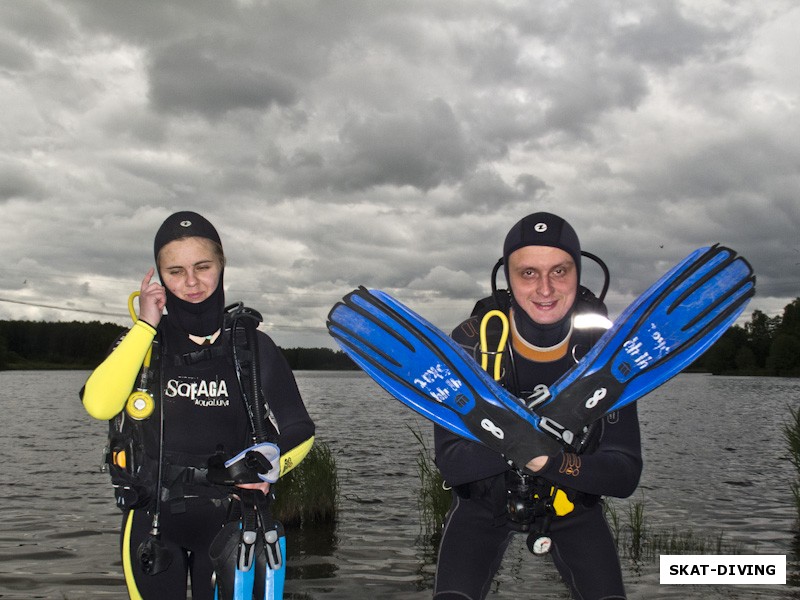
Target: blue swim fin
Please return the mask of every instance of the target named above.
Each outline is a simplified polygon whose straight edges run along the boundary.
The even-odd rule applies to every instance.
[[[557,452],[561,445],[548,435],[530,435],[536,430],[539,418],[515,397],[494,382],[466,352],[446,335],[424,319],[385,293],[363,288],[352,291],[334,306],[328,317],[328,330],[342,348],[360,367],[393,396],[423,416],[464,438],[481,442],[516,462],[538,456]]]
[[[227,522],[214,539],[209,549],[209,553],[214,569],[215,600],[279,600],[283,598],[285,575],[285,561],[286,547],[284,530],[280,523],[273,521],[269,527],[263,527],[261,514],[255,516],[251,513]],[[244,498],[250,490],[237,490]]]
[[[586,425],[611,412],[627,405],[659,386],[691,364],[717,340],[738,318],[755,292],[755,277],[749,263],[729,248],[716,245],[698,249],[672,269],[629,306],[583,359],[549,388],[549,397],[534,408],[542,419],[540,427],[556,434],[566,435],[568,441]]]
[[[561,445],[552,446],[552,439],[571,444],[578,432],[593,421],[638,399],[685,368],[721,336],[743,311],[754,290],[754,279],[749,263],[729,249],[715,246],[695,251],[652,286],[630,306],[580,363],[564,375],[551,389],[548,396],[534,399],[539,403],[535,413],[522,401],[501,387],[447,335],[390,296],[377,290],[356,289],[333,307],[328,318],[328,330],[345,352],[388,392],[420,414],[460,436],[486,444],[521,466],[536,456],[554,453]]]

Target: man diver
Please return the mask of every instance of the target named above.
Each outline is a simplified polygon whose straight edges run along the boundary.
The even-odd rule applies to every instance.
[[[485,598],[513,534],[528,533],[528,547],[536,554],[549,553],[574,598],[582,600],[607,600],[625,598],[620,563],[611,532],[603,514],[602,496],[628,497],[637,488],[642,464],[636,403],[608,415],[588,429],[580,444],[552,456],[538,456],[525,465],[511,465],[501,454],[435,426],[436,464],[452,491],[452,503],[446,519],[440,547],[433,596],[435,600],[477,600]],[[597,326],[598,316],[605,316],[606,308],[580,283],[581,249],[578,236],[570,224],[554,214],[538,212],[521,219],[506,235],[503,250],[503,264],[510,291],[497,294],[494,303],[478,302],[472,316],[454,330],[451,337],[479,359],[481,352],[491,353],[500,338],[495,318],[488,324],[489,347],[480,347],[481,322],[489,309],[498,309],[508,316],[509,334],[507,347],[502,353],[501,385],[521,398],[536,397],[586,354],[607,328]]]

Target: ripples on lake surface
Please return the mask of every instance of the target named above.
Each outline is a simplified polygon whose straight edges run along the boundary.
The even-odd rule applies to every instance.
[[[673,598],[799,598],[792,499],[789,486],[793,476],[781,432],[790,406],[798,406],[799,380],[682,375],[650,394],[640,405],[645,472],[633,500],[644,501],[646,522],[654,528],[723,536],[724,541],[737,544],[742,553],[789,555],[790,586],[659,586],[658,561],[636,564],[623,560],[630,599]],[[107,426],[88,417],[76,396],[88,372],[0,372],[3,426],[0,432],[2,503],[0,527],[0,598],[92,599],[125,597],[118,554],[119,513],[106,475],[98,472]],[[390,398],[362,373],[297,372],[298,384],[317,427],[318,440],[328,443],[337,459],[342,495],[337,526],[313,531],[289,531],[286,599],[430,599],[436,550],[422,541],[418,524],[416,455],[420,449],[411,429],[419,430],[431,445],[430,424]],[[529,554],[520,535],[506,556],[489,597],[546,600],[568,598],[549,559],[538,559]],[[627,501],[616,501],[623,512]]]

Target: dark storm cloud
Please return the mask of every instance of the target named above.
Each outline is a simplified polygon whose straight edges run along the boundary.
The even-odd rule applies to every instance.
[[[501,211],[506,209],[508,205],[517,202],[524,197],[533,198],[534,194],[529,195],[530,189],[523,186],[522,190],[526,193],[520,194],[521,190],[507,184],[498,173],[488,170],[483,170],[474,173],[464,181],[461,190],[460,198],[463,202],[461,210],[472,210],[482,212],[493,210]]]
[[[0,39],[0,69],[13,72],[24,71],[32,68],[35,64],[35,60],[31,52],[15,42]]]
[[[296,102],[298,95],[295,85],[288,75],[273,71],[264,64],[253,64],[239,60],[238,49],[228,48],[226,39],[202,37],[158,48],[153,54],[149,80],[151,99],[156,110],[179,113],[186,112],[197,112],[211,118],[215,118],[229,111],[242,108],[267,110],[272,104],[289,105]]]
[[[536,201],[541,199],[548,189],[545,182],[531,174],[522,174],[516,177],[514,183],[506,182],[498,172],[485,168],[474,172],[463,178],[460,187],[451,199],[437,203],[435,211],[439,215],[445,217],[457,217],[466,213],[483,214],[508,212],[512,214],[519,211],[523,212],[533,207]]]
[[[58,44],[60,40],[74,34],[67,12],[59,5],[55,5],[46,1],[30,0],[23,2],[0,2],[0,20],[6,29],[26,42],[32,44]]]
[[[166,2],[151,0],[135,3],[124,0],[104,0],[104,10],[98,10],[95,0],[65,0],[81,26],[94,33],[113,36],[122,42],[160,54],[165,47],[174,46],[180,51],[185,44],[199,59],[207,58],[221,67],[231,67],[241,75],[248,75],[246,69],[253,68],[251,77],[270,70],[304,79],[318,76],[328,68],[331,48],[356,27],[363,27],[372,21],[372,13],[367,4],[358,0],[332,3],[321,0],[300,0],[293,2],[275,2],[227,0],[173,0]]]
[[[599,117],[610,110],[636,108],[648,92],[646,69],[637,59],[618,51],[612,44],[616,28],[611,22],[612,12],[584,2],[579,10],[552,14],[542,5],[534,5],[513,12],[514,20],[487,27],[483,36],[465,38],[457,43],[457,51],[474,84],[486,93],[472,106],[474,130],[493,142],[497,150],[504,152],[511,141],[531,140],[550,133],[564,134],[569,138],[591,138],[591,128]]]
[[[300,195],[319,188],[345,192],[356,192],[378,186],[410,186],[425,192],[440,185],[457,181],[471,170],[476,159],[470,148],[470,143],[449,105],[438,98],[427,102],[415,104],[404,111],[387,114],[376,112],[364,115],[349,115],[339,130],[337,142],[320,148],[316,151],[301,149],[288,159],[289,170],[283,187],[288,193]]]
[[[800,153],[779,134],[754,131],[741,131],[731,132],[720,130],[706,141],[702,140],[693,148],[665,162],[654,162],[631,174],[641,191],[651,197],[667,195],[673,198],[711,198],[726,194],[733,190],[738,194],[755,193],[771,194],[777,178],[789,178],[794,176],[800,163]]]
[[[340,134],[344,153],[335,168],[340,177],[336,187],[340,189],[356,189],[378,185],[410,185],[424,191],[456,180],[465,174],[475,160],[470,154],[468,141],[450,107],[444,101],[437,99],[413,108],[417,109],[401,115],[372,115],[366,118],[355,116],[345,124]]]
[[[716,42],[728,40],[730,33],[691,21],[682,15],[677,4],[673,2],[656,2],[644,7],[641,15],[635,22],[623,23],[617,28],[612,42],[618,51],[637,61],[661,67],[669,67],[711,51]]]
[[[44,190],[34,175],[29,168],[22,164],[12,162],[4,163],[0,158],[0,203],[13,199],[30,200],[38,200],[42,198],[44,194]]]
[[[573,65],[569,74],[559,78],[552,86],[549,96],[549,105],[543,112],[543,123],[545,130],[557,130],[579,138],[590,139],[595,135],[590,131],[600,116],[609,111],[621,108],[632,110],[636,108],[648,91],[644,72],[633,63],[618,63],[612,60],[609,64]]]
[[[69,319],[75,315],[45,307],[68,305],[88,310],[119,307],[126,324],[124,300],[150,265],[152,233],[171,211],[190,208],[207,214],[221,231],[229,258],[231,295],[265,311],[281,336],[292,326],[325,344],[324,317],[333,302],[358,283],[387,289],[442,326],[452,326],[489,287],[489,278],[508,228],[523,215],[539,209],[561,214],[577,228],[585,248],[602,256],[612,269],[611,313],[618,312],[662,272],[698,246],[720,240],[750,257],[760,277],[754,305],[776,315],[800,289],[798,143],[800,127],[794,113],[800,80],[794,68],[800,10],[784,0],[750,3],[665,1],[638,5],[610,0],[512,3],[478,0],[460,2],[279,0],[102,0],[4,0],[0,6],[0,207],[4,258],[0,279],[24,305],[0,304],[0,316]],[[596,269],[586,271],[596,289]]]

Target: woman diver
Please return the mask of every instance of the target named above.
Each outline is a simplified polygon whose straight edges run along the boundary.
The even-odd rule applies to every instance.
[[[183,211],[167,217],[156,234],[154,244],[155,264],[142,279],[139,294],[139,312],[134,324],[90,376],[80,394],[90,416],[112,422],[107,459],[119,507],[123,510],[121,537],[123,570],[130,598],[186,598],[188,579],[194,600],[215,598],[214,576],[219,587],[227,575],[220,572],[221,548],[227,540],[215,540],[232,514],[258,515],[262,528],[273,524],[265,521],[272,482],[301,461],[313,445],[314,426],[303,403],[293,375],[279,348],[265,333],[256,330],[261,315],[240,305],[225,308],[223,281],[225,260],[219,235],[212,224],[198,213]],[[208,554],[216,544],[216,563]],[[163,285],[153,280],[156,270]]]

